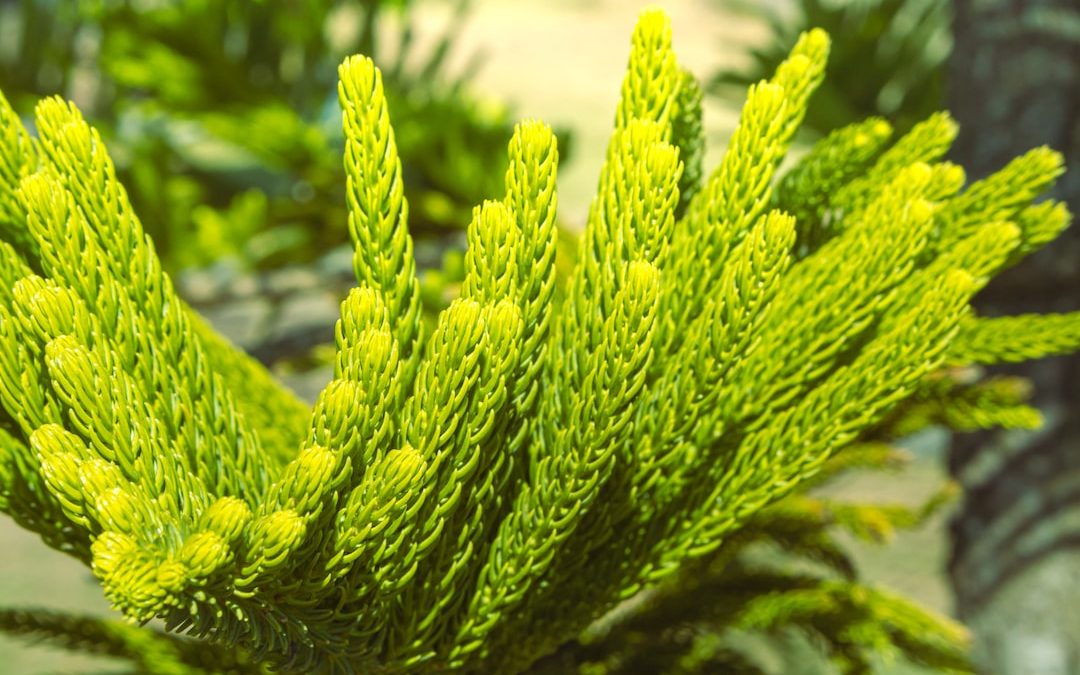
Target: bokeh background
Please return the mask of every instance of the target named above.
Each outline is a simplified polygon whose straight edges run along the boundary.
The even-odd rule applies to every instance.
[[[568,233],[581,227],[595,187],[629,49],[628,37],[643,3],[620,0],[395,0],[286,2],[215,0],[90,1],[6,0],[0,3],[0,87],[20,112],[29,113],[38,96],[59,93],[76,101],[105,135],[137,208],[183,294],[219,328],[309,398],[330,378],[327,354],[339,297],[350,282],[334,83],[341,55],[358,51],[373,54],[384,71],[405,168],[426,304],[436,308],[454,294],[461,269],[462,231],[472,205],[500,191],[505,146],[516,118],[541,118],[558,129],[563,157],[559,178],[560,214]],[[977,178],[1032,146],[1047,142],[1074,158],[1080,141],[1080,18],[1073,0],[766,0],[670,0],[658,3],[670,13],[679,58],[705,85],[706,168],[715,165],[735,124],[745,85],[767,75],[805,26],[825,26],[836,40],[826,85],[817,95],[795,153],[832,128],[878,113],[902,130],[935,110],[952,107],[964,126],[954,159]],[[961,613],[996,644],[981,656],[999,672],[1080,673],[1080,619],[1053,612],[1077,587],[1071,547],[1080,535],[1072,505],[1080,490],[1048,484],[1053,477],[1076,476],[1077,436],[1068,412],[1075,399],[1075,361],[1057,360],[1019,374],[1035,378],[1050,427],[1038,437],[1023,434],[958,441],[935,429],[908,440],[912,460],[903,470],[856,474],[827,487],[836,498],[919,506],[954,478],[979,484],[924,522],[883,542],[845,538],[864,577],[946,614]],[[29,605],[104,614],[109,610],[88,570],[0,519],[0,606]],[[1076,236],[995,286],[984,301],[988,313],[1078,308]],[[0,674],[77,673],[106,664],[0,639]],[[1022,640],[1037,652],[1004,653],[1000,636],[1016,629],[1026,613],[1052,615],[1047,628]],[[1051,546],[1018,553],[1019,526],[1047,527]],[[1065,182],[1060,194],[1077,207],[1075,182]],[[902,664],[881,664],[881,673],[919,672]],[[988,572],[964,586],[972,568]],[[1011,670],[1010,659],[1036,669]]]

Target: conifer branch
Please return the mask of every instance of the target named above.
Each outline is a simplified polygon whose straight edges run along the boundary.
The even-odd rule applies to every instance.
[[[1038,148],[966,189],[961,169],[941,160],[957,131],[948,115],[936,114],[893,143],[888,123],[874,118],[825,137],[782,178],[778,170],[824,71],[830,41],[820,30],[804,34],[771,79],[753,85],[726,155],[702,183],[701,91],[674,56],[669,20],[653,8],[644,12],[634,33],[612,134],[570,282],[556,303],[558,145],[550,129],[538,121],[519,124],[509,142],[505,192],[477,206],[468,229],[462,292],[424,334],[401,167],[380,72],[367,57],[350,57],[340,68],[349,226],[357,285],[340,304],[333,378],[309,410],[256,363],[230,346],[178,299],[118,180],[101,138],[71,104],[48,98],[37,107],[35,139],[0,97],[0,511],[90,566],[114,607],[136,622],[154,621],[216,647],[117,624],[36,613],[0,612],[0,628],[125,655],[149,672],[210,672],[209,654],[232,672],[521,672],[558,647],[622,673],[660,665],[695,672],[754,662],[727,639],[729,629],[773,634],[786,625],[818,637],[836,664],[864,669],[871,651],[898,651],[936,667],[964,670],[962,630],[858,582],[850,557],[830,534],[838,526],[875,541],[921,521],[953,492],[949,486],[922,508],[838,503],[799,492],[854,468],[897,466],[902,455],[884,442],[934,422],[961,429],[1034,426],[1039,418],[1014,380],[981,380],[971,366],[1036,358],[1080,348],[1080,319],[1071,314],[976,319],[970,298],[995,275],[1052,240],[1070,221],[1062,204],[1035,201],[1061,172],[1060,156]],[[747,568],[745,554],[755,543],[776,545],[823,570],[819,575]],[[699,638],[679,645],[663,642],[676,615],[696,623]]]

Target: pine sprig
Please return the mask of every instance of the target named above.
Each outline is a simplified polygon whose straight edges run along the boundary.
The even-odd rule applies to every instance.
[[[949,493],[924,508],[836,503],[803,491],[850,469],[896,464],[898,453],[882,442],[934,422],[962,429],[1032,425],[1038,420],[1014,382],[979,379],[968,366],[1060,354],[1080,347],[1080,322],[1072,314],[975,319],[969,300],[991,277],[1052,240],[1070,221],[1063,205],[1034,201],[1062,170],[1059,156],[1039,148],[965,189],[962,170],[941,160],[957,131],[947,114],[934,115],[892,144],[887,123],[872,119],[827,136],[784,176],[779,168],[824,72],[830,41],[820,30],[805,34],[771,79],[752,86],[726,155],[703,182],[700,88],[674,57],[669,20],[655,8],[644,12],[635,30],[613,131],[569,285],[556,293],[558,143],[540,122],[522,122],[509,142],[505,192],[478,206],[469,227],[463,293],[424,330],[400,165],[380,73],[369,58],[352,56],[340,68],[349,222],[357,284],[340,305],[333,378],[309,411],[258,366],[218,337],[178,299],[133,211],[100,138],[71,104],[49,98],[37,108],[35,139],[0,98],[0,508],[51,545],[88,563],[115,607],[138,623],[160,618],[169,631],[208,641],[237,668],[326,673],[520,672],[584,632],[593,656],[616,672],[653,667],[693,673],[754,661],[725,638],[729,629],[774,635],[790,626],[817,637],[836,666],[858,672],[874,652],[896,652],[940,668],[963,669],[963,632],[859,581],[849,558],[830,532],[840,527],[875,540],[922,521]],[[141,653],[135,628],[9,612],[0,616],[0,630],[51,635],[79,647],[94,638],[136,660],[158,649],[175,669],[207,670],[185,640],[149,633]],[[824,569],[819,575],[753,566],[748,552],[761,543],[781,548]],[[680,620],[702,626],[694,640],[667,639]],[[656,627],[652,637],[635,637],[635,627]]]

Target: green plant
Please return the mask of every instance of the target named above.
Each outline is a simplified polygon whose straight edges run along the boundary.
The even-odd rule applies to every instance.
[[[574,272],[560,304],[555,301],[557,140],[540,122],[518,124],[510,143],[504,197],[475,208],[461,294],[425,333],[401,171],[380,74],[368,58],[351,57],[340,68],[349,222],[358,285],[341,304],[334,378],[309,412],[248,358],[228,346],[177,300],[99,138],[72,105],[50,98],[38,105],[34,139],[5,104],[0,111],[2,231],[0,301],[0,400],[6,432],[0,435],[0,508],[51,545],[88,563],[114,606],[136,622],[162,618],[166,630],[209,640],[227,672],[516,672],[545,665],[537,659],[652,593],[686,596],[695,566],[717,564],[720,575],[738,574],[738,563],[721,559],[756,528],[780,541],[786,498],[827,469],[884,460],[865,444],[935,420],[962,400],[981,424],[1020,419],[1021,395],[962,380],[955,367],[1058,353],[1080,346],[1080,314],[983,320],[967,304],[991,276],[1054,238],[1069,222],[1062,204],[1033,201],[1062,170],[1056,153],[1036,149],[965,190],[962,170],[939,160],[956,131],[948,116],[935,115],[890,146],[880,120],[837,131],[778,180],[777,169],[824,69],[829,40],[820,30],[807,33],[771,79],[752,86],[727,155],[706,182],[682,160],[702,157],[697,86],[676,64],[666,16],[648,9],[636,28],[614,131]],[[808,624],[828,600],[853,608],[833,630],[837,663],[886,645],[958,668],[956,640],[911,642],[927,626],[945,626],[886,594],[842,584],[775,582],[782,599],[763,603],[743,627]],[[209,672],[208,654],[178,636],[47,614],[0,613],[0,627],[130,656],[140,672]],[[865,512],[848,523],[903,522],[903,513],[869,518]],[[683,664],[707,673],[713,660]]]
[[[896,504],[856,504],[825,496],[820,487],[856,469],[901,470],[907,463],[907,454],[880,442],[865,442],[846,448],[823,465],[822,470],[796,493],[763,510],[726,539],[715,553],[686,566],[675,578],[638,595],[588,629],[545,661],[559,664],[546,673],[573,672],[615,675],[638,673],[870,673],[880,664],[903,659],[941,672],[971,672],[967,661],[968,635],[962,627],[915,605],[909,600],[861,581],[855,562],[837,534],[843,531],[864,541],[884,544],[896,530],[921,526],[956,490],[949,484],[918,509]],[[576,671],[565,668],[567,662],[575,663]]]
[[[466,90],[475,63],[456,73],[447,65],[468,2],[458,2],[457,17],[430,45],[419,45],[413,36],[412,3],[405,0],[266,2],[239,0],[172,0],[151,3],[114,0],[74,3],[28,0],[0,16],[0,31],[19,47],[0,57],[0,84],[18,112],[29,113],[40,94],[61,91],[79,101],[114,153],[119,176],[168,270],[205,265],[225,255],[261,268],[307,260],[347,240],[340,162],[343,140],[334,113],[334,67],[349,53],[378,54],[386,65],[386,89],[395,110],[407,191],[413,207],[414,234],[436,239],[467,224],[471,206],[499,187],[506,159],[502,148],[513,127],[506,108]]]
[[[813,27],[822,28],[835,37],[826,78],[807,109],[804,127],[818,136],[873,115],[885,116],[903,132],[940,108],[944,100],[944,63],[951,49],[949,3],[945,0],[800,0],[795,4],[793,16],[775,4],[738,0],[723,0],[723,5],[760,20],[769,30],[768,42],[750,50],[751,62],[744,68],[723,70],[714,75],[706,87],[710,92],[735,97],[747,86],[767,76],[781,63],[801,33]]]

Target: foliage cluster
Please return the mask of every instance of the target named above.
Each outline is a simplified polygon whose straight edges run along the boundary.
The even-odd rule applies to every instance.
[[[261,267],[305,260],[347,240],[340,158],[344,141],[336,118],[334,68],[348,53],[378,54],[383,61],[386,90],[394,107],[414,231],[424,237],[464,227],[472,205],[499,188],[505,161],[504,144],[513,127],[505,107],[466,91],[478,59],[455,73],[448,63],[468,3],[459,1],[454,21],[426,46],[417,41],[410,0],[251,2],[244,0],[170,0],[166,2],[26,0],[0,13],[0,32],[9,46],[0,56],[0,85],[19,113],[30,113],[38,97],[60,91],[77,100],[113,150],[120,178],[168,270],[204,265],[226,255]]]
[[[161,618],[166,629],[206,643],[116,624],[31,612],[0,613],[0,627],[129,656],[137,672],[515,672],[569,664],[580,672],[712,672],[748,659],[731,645],[731,630],[769,632],[790,625],[818,637],[841,670],[865,673],[872,654],[891,650],[943,669],[964,669],[961,630],[883,592],[859,585],[831,534],[834,523],[875,538],[921,517],[903,509],[848,507],[797,490],[852,468],[894,461],[885,442],[935,422],[965,428],[1038,423],[1016,382],[981,378],[973,366],[1066,352],[1080,346],[1080,314],[985,318],[974,315],[969,300],[995,274],[1051,241],[1070,221],[1063,204],[1035,200],[1062,171],[1059,155],[1035,148],[986,179],[966,185],[962,169],[940,160],[957,132],[948,115],[935,114],[892,143],[890,125],[878,118],[838,129],[781,176],[779,167],[824,70],[830,41],[822,31],[807,32],[771,77],[752,86],[727,152],[707,179],[702,173],[701,90],[676,61],[664,13],[647,9],[637,25],[606,159],[568,288],[555,294],[557,141],[547,125],[525,121],[514,129],[502,197],[476,206],[469,229],[462,294],[425,329],[400,158],[381,73],[366,57],[350,57],[339,68],[348,218],[358,285],[341,304],[334,378],[309,411],[178,301],[101,140],[73,106],[53,97],[38,104],[33,138],[5,102],[0,109],[0,410],[0,508],[51,545],[88,563],[115,607],[137,623]],[[825,567],[814,572],[754,561],[752,544],[765,539]]]
[[[751,62],[743,68],[722,70],[713,76],[706,88],[711,92],[736,97],[747,86],[767,76],[781,63],[801,32],[817,26],[835,36],[827,76],[808,107],[804,127],[817,136],[874,115],[885,116],[903,132],[940,108],[944,97],[944,64],[952,45],[948,0],[799,0],[791,13],[786,6],[749,0],[720,0],[723,5],[759,19],[770,32],[766,43],[749,50]]]

